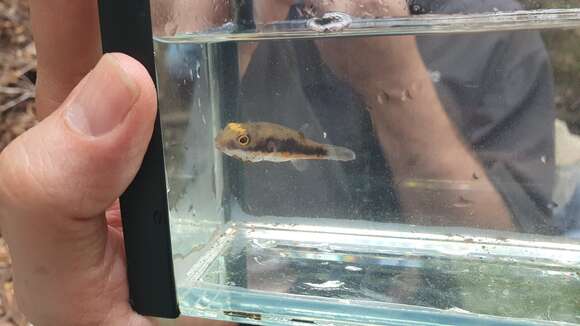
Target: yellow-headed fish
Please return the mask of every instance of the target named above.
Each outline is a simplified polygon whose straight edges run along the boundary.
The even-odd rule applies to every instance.
[[[215,139],[216,148],[225,154],[245,161],[256,162],[264,161],[273,162],[282,162],[304,160],[323,160],[350,161],[355,159],[356,155],[352,150],[342,147],[318,143],[305,137],[301,132],[274,123],[262,122],[253,123],[230,123],[219,133]]]

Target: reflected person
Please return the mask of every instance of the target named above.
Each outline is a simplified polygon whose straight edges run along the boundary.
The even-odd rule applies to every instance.
[[[357,159],[351,162],[309,162],[306,169],[300,171],[290,164],[268,163],[251,164],[228,158],[224,161],[237,171],[234,196],[244,214],[260,216],[354,219],[439,226],[461,226],[554,235],[550,208],[554,174],[553,79],[547,52],[538,32],[518,31],[469,34],[343,38],[308,40],[282,40],[238,43],[239,89],[230,90],[237,95],[237,107],[228,112],[233,121],[268,121],[302,131],[307,138],[355,150]],[[365,275],[384,275],[372,278],[379,293],[386,300],[442,308],[461,306],[460,296],[452,291],[454,280],[443,274],[407,271],[398,275],[387,275],[388,269],[367,270]],[[254,19],[256,23],[303,19],[337,11],[356,17],[410,15],[408,4],[397,1],[332,2],[254,1]],[[522,8],[516,1],[432,0],[420,3],[424,11],[437,14],[473,13],[517,10]],[[292,287],[300,285],[304,266],[273,264],[276,270],[283,271],[287,277],[277,292],[304,293]],[[259,273],[250,261],[249,288],[271,290],[274,282],[265,282],[267,277],[283,275],[270,271]],[[213,22],[230,21],[230,10],[214,10]],[[178,25],[182,30],[202,30],[200,21]],[[231,45],[215,45],[214,50],[220,51]],[[328,270],[328,279],[342,270]]]
[[[440,226],[461,226],[553,235],[550,207],[554,168],[553,110],[553,80],[547,52],[538,32],[519,31],[461,35],[399,36],[272,41],[239,45],[241,74],[238,102],[238,121],[269,121],[303,131],[306,137],[355,150],[358,159],[351,162],[310,162],[307,169],[301,172],[289,164],[268,163],[250,164],[232,160],[232,164],[241,170],[237,196],[244,212],[257,216],[341,218]],[[372,279],[381,300],[441,308],[462,307],[453,277],[440,273],[407,269],[396,276],[388,275],[390,270],[378,267],[365,270],[365,275],[383,275]],[[409,15],[409,7],[396,1],[335,2],[327,7],[318,2],[284,7],[280,1],[266,7],[256,3],[256,21],[270,21],[307,18],[309,4],[319,17],[324,12],[341,11],[355,17]],[[515,1],[452,1],[429,1],[429,12],[445,14],[489,12],[496,8],[503,11],[522,9]],[[296,275],[296,286],[300,286],[302,279],[324,272],[303,270],[306,266],[283,267],[284,273]],[[327,280],[341,279],[342,266],[325,270]],[[288,293],[304,293],[301,289],[289,288]],[[346,287],[358,288],[358,280]]]
[[[310,162],[305,170],[297,170],[291,164],[230,162],[239,172],[235,196],[244,213],[259,216],[341,218],[440,226],[463,226],[547,234],[553,234],[550,208],[554,168],[553,123],[554,119],[552,75],[547,53],[538,32],[519,31],[458,35],[398,36],[345,38],[309,40],[280,40],[257,43],[240,43],[238,47],[240,78],[236,109],[230,113],[236,121],[269,121],[302,131],[307,137],[322,142],[348,147],[356,152],[358,158],[351,162]],[[255,23],[303,19],[328,12],[345,12],[353,17],[408,16],[410,10],[405,1],[326,2],[319,1],[256,1],[253,6]],[[516,1],[434,1],[420,3],[424,11],[443,14],[489,12],[493,10],[510,11],[522,9]],[[225,7],[213,10],[213,22],[228,21],[229,10]],[[186,30],[199,22],[190,22],[178,26]],[[187,6],[203,6],[201,2]]]

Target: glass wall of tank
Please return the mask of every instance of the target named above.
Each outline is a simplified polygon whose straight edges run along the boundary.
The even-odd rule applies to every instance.
[[[553,321],[580,323],[580,170],[580,1],[402,1],[398,0],[366,1],[152,1],[160,107],[164,138],[173,251],[180,307],[185,315],[264,324],[319,323],[384,324],[413,319],[445,324],[492,319],[496,322]]]

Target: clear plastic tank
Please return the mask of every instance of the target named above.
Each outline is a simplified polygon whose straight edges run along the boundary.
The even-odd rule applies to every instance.
[[[165,1],[152,1],[160,107],[167,174],[172,246],[180,310],[184,315],[268,325],[309,325],[512,324],[556,322],[580,323],[580,49],[580,1],[440,0],[291,1],[278,0],[234,1],[187,0]]]

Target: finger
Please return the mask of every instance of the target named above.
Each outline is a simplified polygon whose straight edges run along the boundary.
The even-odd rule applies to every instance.
[[[97,0],[30,0],[30,6],[32,25],[32,29],[38,56],[37,99],[37,113],[40,118],[44,118],[58,107],[78,82],[86,75],[99,59],[101,52],[97,5]]]
[[[123,256],[122,236],[112,228],[107,228],[104,213],[128,185],[138,170],[151,135],[156,111],[155,89],[147,71],[136,61],[124,55],[116,54],[104,56],[97,66],[73,91],[61,107],[43,121],[10,144],[0,155],[0,225],[13,256],[16,291],[22,309],[34,320],[51,325],[66,325],[65,321],[79,319],[97,324],[108,324],[100,320],[112,309],[125,309],[129,311]]]

